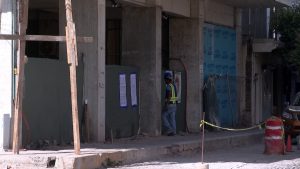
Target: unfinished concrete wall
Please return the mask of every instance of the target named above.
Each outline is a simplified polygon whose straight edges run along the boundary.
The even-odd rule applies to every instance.
[[[203,75],[203,41],[204,11],[204,1],[191,0],[192,11],[192,18],[170,18],[170,57],[180,59],[184,63],[187,70],[187,110],[186,114],[187,124],[189,131],[194,132],[199,131],[199,124],[200,116],[202,112],[202,97]],[[177,66],[172,64],[171,67]]]
[[[161,74],[162,70],[161,55],[161,9],[157,7],[149,8],[143,8],[125,7],[122,14],[123,18],[122,29],[122,65],[134,66],[140,69],[140,97],[141,131],[153,135],[160,135],[161,131]]]
[[[234,7],[223,4],[214,0],[207,0],[205,4],[205,22],[227,26],[232,27],[234,27],[235,23],[235,12]]]
[[[10,121],[12,110],[12,93],[13,87],[12,80],[13,76],[12,72],[13,68],[13,50],[12,41],[8,40],[1,40],[0,43],[1,54],[0,55],[0,112],[0,151],[9,147],[10,129]],[[13,34],[13,24],[14,20],[13,15],[13,8],[14,2],[10,0],[2,0],[0,3],[0,34]]]

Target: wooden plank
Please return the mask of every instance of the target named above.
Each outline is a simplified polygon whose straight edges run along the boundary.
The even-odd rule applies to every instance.
[[[20,136],[19,138],[20,132],[20,117],[22,110],[23,93],[24,81],[24,71],[25,57],[25,53],[26,41],[22,40],[18,40],[19,47],[18,52],[19,56],[18,69],[18,77],[16,86],[17,90],[16,95],[14,109],[14,115],[13,136],[13,153],[15,154],[19,154],[19,142]],[[20,0],[19,3],[19,34],[23,37],[26,33],[28,16],[28,0]]]
[[[72,43],[73,49],[73,53],[74,51],[73,58],[74,56],[76,66],[78,66],[78,62],[77,49],[77,45],[76,40],[77,42],[76,33],[75,24],[73,23],[68,25],[72,26],[70,27],[72,28],[68,30],[72,30],[72,41],[73,45]]]
[[[72,113],[73,130],[74,144],[74,149],[76,154],[79,155],[80,153],[80,136],[79,127],[78,112],[77,91],[76,69],[77,64],[78,66],[77,59],[77,52],[76,37],[75,24],[73,23],[72,12],[72,5],[71,0],[65,0],[66,14],[67,25],[66,28],[66,40],[67,50],[68,60],[70,72],[70,77],[71,93]]]
[[[60,42],[64,42],[66,41],[66,37],[64,36],[60,36],[42,35],[24,35],[26,36],[16,35],[0,34],[0,40],[18,40],[35,41],[51,41]],[[77,37],[77,42],[86,43],[92,43],[93,41],[93,37]]]
[[[70,37],[69,33],[70,35],[70,33],[67,27],[65,28],[66,36],[66,41],[67,55],[67,62],[69,65],[72,64],[72,48],[71,50],[72,47],[70,43],[71,39],[69,39]]]
[[[69,68],[70,68],[70,82],[71,86],[72,110],[72,116],[73,128],[74,146],[75,154],[79,155],[80,153],[80,137],[79,126],[78,113],[77,98],[77,94],[76,71],[76,67],[75,63],[72,63]]]
[[[66,42],[67,46],[67,55],[70,72],[70,78],[71,94],[72,114],[73,129],[74,145],[74,149],[76,154],[80,154],[80,139],[79,126],[78,113],[77,94],[77,89],[76,70],[76,58],[77,52],[75,47],[75,43],[73,37],[75,36],[74,33],[76,33],[70,29],[72,29],[72,25],[70,28],[70,23],[68,23],[68,25],[66,28],[66,32],[67,38]]]

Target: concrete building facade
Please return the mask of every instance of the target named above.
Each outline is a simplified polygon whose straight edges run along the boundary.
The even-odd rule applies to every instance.
[[[283,103],[291,99],[286,95],[290,95],[289,91],[286,89],[290,80],[287,66],[286,68],[282,57],[275,56],[271,53],[279,46],[279,41],[275,36],[275,32],[271,27],[272,17],[277,9],[283,7],[282,5],[290,6],[290,3],[285,3],[274,7],[267,6],[263,7],[248,8],[244,8],[242,12],[243,14],[242,25],[243,45],[242,49],[244,57],[246,61],[246,96],[246,107],[244,115],[244,119],[252,119],[252,124],[256,124],[262,122],[274,113],[281,114],[285,108]]]
[[[242,13],[241,8],[262,5],[257,1],[248,1],[241,4],[236,0],[223,1],[219,0],[123,0],[119,1],[109,0],[93,0],[85,2],[73,0],[73,13],[78,36],[91,36],[95,39],[91,44],[79,44],[78,49],[79,62],[78,71],[78,94],[79,115],[80,119],[87,118],[87,123],[80,123],[88,128],[89,142],[102,142],[111,137],[122,137],[123,134],[129,136],[136,132],[142,133],[153,136],[159,136],[162,132],[161,126],[162,96],[164,84],[162,78],[162,72],[167,69],[185,73],[186,88],[181,90],[185,94],[184,119],[178,119],[184,122],[186,126],[184,131],[199,132],[199,124],[203,110],[203,88],[205,81],[204,75],[206,70],[205,63],[204,46],[206,42],[204,32],[205,26],[209,24],[224,29],[228,29],[234,33],[233,39],[234,73],[235,77],[246,77],[246,60],[241,30],[242,20]],[[39,139],[56,140],[60,142],[72,142],[71,112],[68,74],[66,58],[66,51],[64,43],[38,44],[28,44],[27,50],[28,62],[25,69],[25,95],[24,100],[22,137],[24,146]],[[55,0],[31,0],[29,6],[29,29],[27,33],[64,35],[65,17],[65,9],[63,1]],[[12,40],[5,43],[1,41],[1,48],[9,49],[5,55],[1,54],[1,61],[0,72],[6,75],[1,77],[0,90],[7,93],[0,96],[1,118],[1,123],[9,123],[12,112],[11,108],[13,104],[13,58],[17,58]],[[136,72],[138,87],[137,105],[130,104],[133,100],[127,91],[124,96],[129,102],[123,107],[108,109],[112,102],[120,104],[123,92],[107,90],[106,82],[111,69],[107,67],[111,65],[128,67],[119,71],[115,83],[121,83],[123,73],[128,70]],[[246,106],[246,82],[242,80],[236,80],[234,86],[235,93],[234,115],[237,121],[244,120],[247,125],[253,121],[251,116],[244,117]],[[3,31],[2,23],[6,21],[12,24],[16,21],[15,1],[2,1],[1,22],[1,33],[12,34],[13,30]],[[120,113],[120,109],[130,112],[137,109],[139,120],[132,123],[128,130],[131,134],[122,133],[127,123],[122,120],[129,115]],[[2,127],[0,138],[5,138],[1,146],[5,148],[9,146],[9,128]],[[115,95],[119,96],[120,100],[107,100],[107,95]],[[111,113],[116,114],[114,123],[106,118]],[[279,3],[273,0],[263,2],[271,6]],[[83,104],[87,102],[87,114],[83,110]],[[125,80],[125,88],[132,84]],[[4,13],[5,6],[11,13]],[[229,126],[239,125],[236,123]]]

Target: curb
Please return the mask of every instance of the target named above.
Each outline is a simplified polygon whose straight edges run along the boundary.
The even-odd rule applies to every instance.
[[[146,144],[139,148],[120,149],[120,151],[106,149],[95,149],[95,151],[85,151],[84,155],[63,154],[47,154],[41,155],[37,154],[31,155],[20,155],[16,156],[12,155],[3,156],[0,160],[0,168],[23,169],[49,168],[60,169],[92,169],[118,166],[146,161],[154,160],[167,155],[174,155],[182,153],[200,150],[201,140],[200,141],[200,135],[198,140],[195,136],[194,140],[186,141],[172,140],[174,143],[166,142],[152,145]],[[254,144],[261,143],[263,139],[263,132],[254,132],[250,133],[243,133],[227,136],[229,135],[205,138],[205,152],[209,152],[220,149],[227,149]],[[48,166],[52,163],[52,166]]]
[[[110,165],[105,164],[109,160],[111,163],[111,167],[119,165],[123,165],[141,162],[149,160],[153,160],[166,155],[174,155],[179,154],[184,152],[188,152],[198,150],[200,150],[201,146],[201,142],[199,138],[199,140],[179,142],[175,144],[163,146],[154,146],[146,148],[134,149],[122,151],[107,153],[102,153],[100,156],[100,163],[110,167]],[[261,143],[263,140],[263,133],[262,132],[258,133],[250,134],[246,134],[235,136],[229,136],[217,138],[207,139],[205,141],[205,152],[210,152],[219,149],[226,149],[254,144]],[[74,168],[79,169],[79,166],[74,166]],[[98,168],[102,166],[100,165]]]

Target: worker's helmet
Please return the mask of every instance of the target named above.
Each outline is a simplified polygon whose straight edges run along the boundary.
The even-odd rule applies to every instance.
[[[165,71],[164,75],[164,79],[168,79],[172,80],[172,73],[169,71]]]

